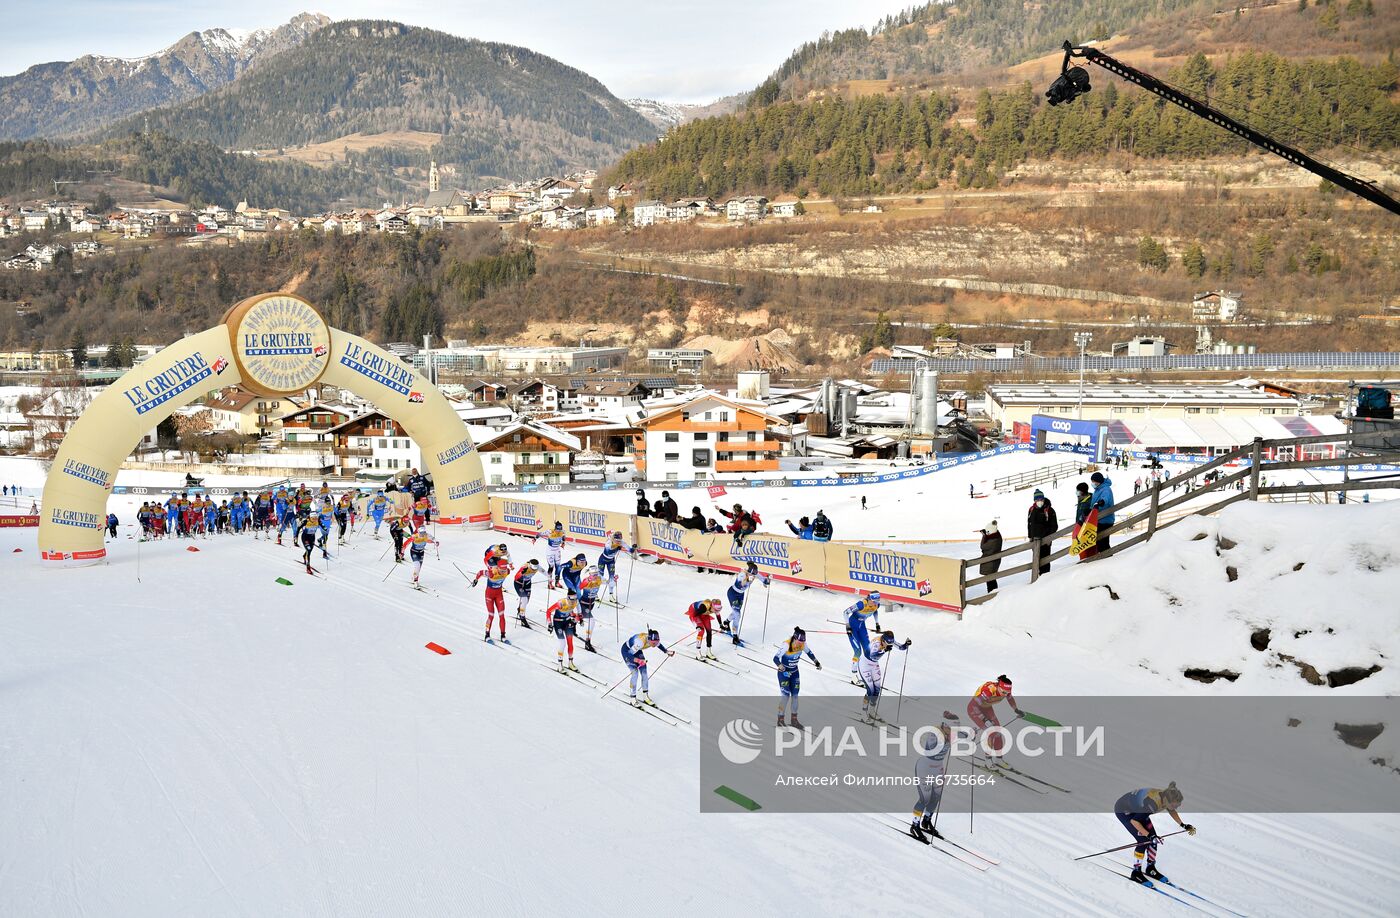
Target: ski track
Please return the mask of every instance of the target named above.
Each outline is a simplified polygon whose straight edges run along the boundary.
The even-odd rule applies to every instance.
[[[100,658],[109,679],[142,686],[162,700],[162,720],[178,721],[194,729],[178,747],[169,747],[173,737],[138,736],[132,724],[111,723],[135,754],[215,885],[184,904],[241,914],[254,914],[230,884],[238,880],[244,888],[289,855],[301,866],[300,881],[315,888],[300,902],[328,914],[363,911],[350,892],[340,888],[323,847],[343,828],[337,820],[325,821],[309,793],[319,758],[339,751],[307,745],[308,738],[292,735],[266,684],[248,685],[240,700],[247,708],[243,721],[227,729],[208,712],[209,698],[186,699],[152,672],[118,662],[147,655],[157,659],[168,647],[152,647],[135,640],[109,644]],[[954,889],[953,898],[940,897],[940,909],[951,914],[979,915],[1004,910],[1005,900],[1017,901],[1022,911],[1063,915],[1180,914],[1180,909],[1157,896],[1077,879],[1072,859],[1101,843],[1117,844],[1123,834],[1107,814],[1091,823],[1085,816],[1045,817],[988,813],[977,818],[983,834],[967,836],[968,842],[1003,860],[983,875],[934,851],[921,851],[909,841],[903,854],[876,821],[847,816],[703,817],[736,824],[739,819],[756,844],[773,844],[808,854],[810,864],[844,849],[854,828],[859,849],[876,854],[880,868],[913,884],[915,902]],[[1194,892],[1222,903],[1217,908],[1196,899],[1183,903],[1211,914],[1224,906],[1252,914],[1291,914],[1303,907],[1323,913],[1388,914],[1388,861],[1342,839],[1345,817],[1229,815],[1198,817],[1204,831],[1188,842],[1184,835],[1163,847],[1164,866]],[[381,583],[380,563],[357,551],[370,538],[357,533],[324,566],[325,578],[296,580],[317,595],[327,588],[342,599],[405,614],[392,623],[392,635],[415,635],[407,643],[443,638],[441,634],[423,637],[421,624],[459,636],[440,670],[445,690],[456,698],[471,695],[476,653],[520,654],[517,665],[495,661],[512,669],[519,692],[561,708],[602,699],[604,688],[569,677],[585,694],[551,690],[558,677],[544,675],[543,668],[555,662],[555,640],[538,626],[527,631],[514,621],[513,593],[506,589],[513,645],[463,650],[462,641],[479,644],[485,613],[479,595],[457,580],[448,562],[456,551],[426,560],[423,581],[440,583],[438,594],[409,595],[404,588],[408,564]],[[191,822],[146,751],[198,756],[219,764],[222,785],[198,794],[211,800],[217,791],[232,792],[250,811],[244,817],[266,832],[268,818],[282,825],[303,851],[277,854],[274,840],[263,840],[269,852],[255,861],[228,861],[228,853],[213,854]],[[736,674],[694,661],[650,660],[659,705],[693,721],[665,729],[607,705],[578,712],[592,718],[607,710],[610,725],[629,734],[653,733],[669,748],[685,748],[685,738],[698,736],[698,698],[706,693],[775,695],[773,671],[735,657],[722,631],[714,644],[721,661],[749,671]],[[416,903],[421,913],[459,913],[465,904],[503,914],[537,913],[538,895],[527,892],[538,871],[513,864],[509,854],[486,865],[456,859],[456,877],[436,876],[429,865],[411,890],[400,879],[385,877],[378,884],[391,900]],[[599,647],[646,627],[655,627],[681,657],[690,649],[689,623],[669,595],[657,602],[647,599],[648,582],[660,577],[669,585],[668,594],[720,595],[726,580],[677,566],[659,571],[647,564],[640,573],[638,600],[608,616],[606,604],[599,604],[595,632]],[[371,811],[378,812],[402,800],[406,789],[380,780],[393,774],[405,778],[399,760],[409,762],[408,783],[424,787],[438,767],[431,752],[436,721],[451,722],[451,711],[435,712],[432,700],[413,728],[420,740],[404,753],[390,752],[370,776]],[[120,899],[89,897],[105,871],[94,872],[70,846],[65,881],[59,888],[25,878],[15,885],[47,891],[51,906],[61,897],[73,914],[111,913]],[[931,673],[917,664],[935,668],[938,682],[975,683],[987,674],[976,653],[935,652],[911,665],[909,695],[930,684]],[[811,621],[812,609],[835,610],[846,601],[842,595],[781,585],[772,588],[779,638],[796,616]],[[189,629],[162,636],[170,647],[195,636],[198,629],[213,629],[248,658],[257,653],[238,611],[225,611],[192,619]],[[93,770],[92,727],[85,716],[79,726],[72,786],[65,811],[70,841],[76,838],[87,775]],[[314,628],[337,628],[323,605],[298,592],[293,607],[262,610],[270,618],[299,616],[280,625],[292,635],[300,626],[314,642]],[[267,540],[220,537],[200,542],[201,552],[222,553],[228,546],[261,563],[279,555],[297,562],[299,550]],[[184,554],[185,542],[172,540],[148,547],[148,567],[178,577],[196,569],[202,555]],[[955,639],[955,622],[900,609],[889,614],[888,626],[917,621],[920,643],[937,647]],[[826,690],[836,694],[845,682],[845,636],[828,634],[821,650],[831,664],[819,672]],[[579,650],[575,657],[582,669],[610,686],[627,674],[620,659]],[[525,727],[500,723],[525,756],[547,758],[557,754],[546,738]],[[729,867],[732,888],[755,888],[772,879],[758,864]],[[239,752],[239,729],[253,724],[272,752],[254,760]],[[892,913],[910,910],[910,895],[891,898],[883,891],[863,898],[863,905]],[[454,551],[466,546],[466,558],[475,557],[475,546],[494,534],[443,532]],[[1301,870],[1260,855],[1256,842],[1273,838],[1272,851],[1287,851],[1307,866]],[[452,845],[432,820],[413,820],[429,846]],[[317,696],[354,683],[357,674],[345,673],[313,686]],[[704,894],[674,890],[688,912],[710,907]],[[1215,878],[1227,873],[1239,881],[1223,891],[1210,878],[1192,879],[1207,864]],[[966,814],[947,814],[941,826],[954,842],[964,838],[957,824]],[[365,646],[367,663],[402,665],[377,646]],[[1380,843],[1390,844],[1390,829],[1367,821],[1359,828]],[[446,891],[465,881],[475,898],[460,901]],[[745,652],[762,661],[771,648],[752,639]],[[12,859],[0,856],[0,880],[13,884]],[[990,888],[1000,904],[992,909],[970,891]],[[552,598],[548,589],[532,601],[531,616],[541,614],[540,601]],[[294,576],[276,561],[268,572],[276,576]],[[435,892],[425,889],[425,875],[442,881]],[[748,610],[745,626],[757,626],[756,610]],[[592,762],[611,762],[600,752],[587,754]],[[859,704],[859,688],[848,685],[854,706]],[[1021,642],[1020,633],[1012,629],[1007,640]],[[80,705],[80,690],[67,690]],[[643,834],[654,841],[674,836]],[[179,796],[189,796],[194,789],[182,787]]]

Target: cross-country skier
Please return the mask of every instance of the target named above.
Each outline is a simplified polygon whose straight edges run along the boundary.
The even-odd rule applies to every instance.
[[[872,621],[877,632],[881,630],[878,619],[881,599],[881,594],[877,591],[871,591],[867,596],[846,609],[843,614],[846,621],[846,631],[852,650],[851,671],[852,675],[851,682],[857,685],[862,684],[857,676],[859,659],[863,647],[868,645],[869,641],[867,626],[867,618]]]
[[[1190,835],[1196,835],[1195,826],[1183,822],[1178,811],[1185,797],[1172,781],[1165,789],[1143,788],[1122,795],[1115,803],[1114,812],[1118,819],[1133,836],[1137,844],[1134,850],[1135,862],[1130,876],[1135,882],[1151,885],[1150,880],[1170,881],[1157,869],[1156,862],[1159,839],[1151,820],[1152,814],[1166,810],[1173,820]]]
[[[401,515],[396,515],[390,519],[389,532],[394,544],[395,562],[402,563],[404,559],[403,554],[403,546],[405,537],[404,524],[405,517]]]
[[[475,587],[482,578],[486,578],[485,597],[486,615],[485,640],[489,641],[492,623],[499,612],[499,634],[502,641],[506,639],[506,625],[505,602],[503,592],[504,585],[510,575],[511,567],[510,563],[505,557],[497,557],[478,572],[471,585]]]
[[[382,488],[381,487],[369,503],[369,507],[370,513],[374,521],[374,538],[379,539],[379,532],[388,504],[388,500]]]
[[[323,558],[329,559],[327,543],[334,519],[334,509],[328,497],[322,504],[317,520],[319,530],[318,545],[322,551]]]
[[[252,520],[252,526],[255,538],[261,538],[262,534],[266,527],[271,510],[272,502],[270,492],[264,490],[258,494],[254,501]]]
[[[571,590],[567,595],[548,609],[546,613],[550,628],[557,640],[557,650],[558,668],[562,673],[566,668],[578,672],[573,658],[574,638],[579,617],[577,597]],[[564,660],[567,650],[567,666]]]
[[[413,567],[412,583],[415,587],[419,586],[420,575],[424,560],[426,547],[430,544],[434,545],[439,544],[427,532],[426,527],[415,530],[409,541],[409,554]]]
[[[311,565],[311,556],[316,546],[316,530],[310,526],[305,526],[301,529],[299,538],[303,549],[303,560],[307,571],[310,575],[315,572]]]
[[[226,510],[228,521],[235,533],[240,531],[245,507],[243,496],[236,491],[231,498],[223,503]]]
[[[969,717],[979,730],[983,730],[1000,725],[993,706],[1004,699],[1019,717],[1021,712],[1012,692],[1012,680],[1003,673],[994,681],[989,681],[982,684],[968,703],[967,710]],[[988,737],[987,750],[988,766],[997,767],[1001,763],[1003,740],[999,730]]]
[[[727,594],[731,612],[729,620],[720,622],[721,628],[731,633],[735,646],[740,643],[741,620],[747,591],[755,580],[761,580],[765,587],[769,587],[771,582],[769,576],[759,574],[756,562],[748,561],[745,570],[738,573],[728,589]]]
[[[648,631],[635,634],[628,638],[620,647],[620,656],[629,668],[630,676],[631,703],[635,705],[644,704],[655,706],[649,694],[649,677],[644,652],[647,648],[656,647],[668,656],[674,656],[675,651],[667,649],[661,642],[658,631],[650,628]],[[642,699],[638,701],[637,691],[639,674],[642,688]]]
[[[499,560],[503,559],[509,562],[509,555],[508,546],[504,543],[488,546],[484,553],[483,560],[483,567],[489,567],[494,564]]]
[[[800,691],[800,660],[805,652],[817,669],[821,670],[821,664],[812,651],[806,645],[806,633],[801,627],[795,627],[792,635],[784,647],[774,655],[773,662],[778,671],[778,685],[780,693],[779,712],[777,722],[777,726],[787,726],[786,713],[790,703],[791,711],[791,726],[798,729],[803,727],[798,718],[798,698]]]
[[[921,753],[915,764],[915,772],[918,794],[909,831],[910,835],[921,841],[927,842],[929,834],[936,838],[943,838],[931,821],[938,810],[943,791],[948,764],[952,729],[946,719],[935,733],[926,732],[923,737]],[[943,716],[957,724],[958,718],[950,712],[945,711]]]
[[[273,503],[276,516],[277,532],[277,544],[282,544],[283,533],[294,520],[293,506],[285,488],[279,488],[275,494]]]
[[[713,627],[711,617],[719,615],[722,605],[719,598],[696,600],[687,609],[686,614],[696,629],[695,639],[696,659],[717,659],[712,650]],[[701,642],[702,636],[704,640],[704,650]]]
[[[589,567],[584,573],[578,585],[578,603],[580,618],[584,626],[585,650],[594,651],[591,640],[591,636],[595,622],[594,610],[598,597],[603,585],[603,581],[596,568]]]
[[[617,603],[617,588],[619,580],[616,569],[616,558],[618,553],[624,550],[634,555],[636,550],[635,546],[628,547],[624,540],[623,533],[619,531],[611,534],[600,554],[597,565],[600,576],[604,578],[610,598]]]
[[[414,517],[413,521],[415,530],[420,529],[429,521],[431,516],[431,507],[428,498],[425,496],[415,501],[413,509],[413,513]]]
[[[108,512],[106,519],[106,526],[111,539],[116,539],[119,522],[116,514]]]
[[[551,587],[555,589],[563,588],[560,578],[562,570],[561,563],[561,550],[568,540],[563,525],[560,521],[555,521],[552,529],[545,535],[547,547],[547,575]]]
[[[341,496],[335,507],[334,516],[338,529],[338,545],[345,545],[347,528],[353,507],[352,500],[348,492]]]
[[[883,674],[880,661],[884,655],[895,649],[907,651],[912,644],[912,639],[906,639],[902,645],[896,643],[894,633],[886,629],[874,641],[863,647],[858,666],[859,674],[866,689],[862,709],[863,714],[872,720],[876,719],[874,708],[878,707],[878,700],[882,690]]]
[[[583,573],[588,566],[585,554],[580,552],[572,561],[566,563],[561,570],[561,578],[563,587],[578,593],[580,589],[580,581]]]
[[[142,531],[142,541],[148,540],[151,535],[154,515],[148,502],[143,502],[137,514],[139,523]]]
[[[535,559],[530,559],[516,571],[513,581],[518,600],[517,618],[520,624],[526,628],[530,627],[527,613],[531,594],[533,577],[540,572],[539,562]]]

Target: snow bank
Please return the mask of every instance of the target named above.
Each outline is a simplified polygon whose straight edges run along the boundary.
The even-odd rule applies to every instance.
[[[1400,593],[1400,503],[1390,502],[1348,506],[1236,504],[1216,518],[1190,518],[1115,558],[1057,569],[1039,583],[1003,590],[998,597],[966,614],[974,626],[1030,632],[1037,640],[1072,644],[1145,669],[1180,687],[1192,685],[1188,671],[1204,671],[1196,681],[1218,674],[1213,689],[1243,694],[1344,693],[1391,694],[1400,689],[1400,628],[1396,628],[1396,598]],[[1351,684],[1343,684],[1366,671],[1370,674]]]

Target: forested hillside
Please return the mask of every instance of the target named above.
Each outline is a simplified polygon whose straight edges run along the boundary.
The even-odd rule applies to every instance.
[[[122,178],[160,188],[195,207],[208,202],[231,206],[243,199],[259,206],[282,206],[300,214],[322,212],[343,198],[367,205],[404,192],[406,187],[394,181],[391,173],[373,174],[350,165],[316,168],[292,161],[269,161],[228,153],[205,141],[186,141],[155,133],[116,138],[96,144],[65,145],[48,141],[0,142],[0,196],[31,198],[51,194],[53,180],[84,180],[94,172],[110,172]]]
[[[151,128],[180,138],[206,140],[225,149],[271,149],[331,140],[357,132],[426,131],[445,135],[435,158],[454,165],[465,183],[482,176],[519,178],[608,163],[629,147],[655,137],[656,129],[589,75],[525,48],[460,38],[431,30],[378,21],[347,21],[325,26],[298,48],[281,55],[231,85],[181,105],[149,113]],[[124,133],[137,126],[134,121],[119,128]]]
[[[1075,157],[1119,151],[1146,157],[1192,158],[1246,149],[1244,141],[1146,93],[1126,87],[1102,72],[1094,74],[1097,90],[1071,104],[1050,108],[1030,83],[1006,92],[983,91],[972,100],[941,92],[893,94],[780,103],[730,116],[693,122],[622,158],[608,180],[637,182],[648,196],[659,197],[756,191],[850,195],[927,190],[951,182],[961,187],[994,185],[1005,171],[1026,158]],[[1216,67],[1198,54],[1166,76],[1172,82],[1256,123],[1267,132],[1314,150],[1342,144],[1374,150],[1400,149],[1400,104],[1395,97],[1399,72],[1394,64],[1367,66],[1351,60],[1293,62],[1271,54],[1241,54]]]
[[[1042,0],[1034,3],[1011,0],[937,0],[886,18],[872,30],[857,28],[825,34],[818,40],[804,43],[750,95],[749,107],[762,107],[783,99],[801,98],[809,88],[827,86],[846,80],[921,76],[991,65],[1010,65],[1055,49],[1068,37],[1079,42],[1105,38],[1126,26],[1178,10],[1210,7],[1200,0]]]

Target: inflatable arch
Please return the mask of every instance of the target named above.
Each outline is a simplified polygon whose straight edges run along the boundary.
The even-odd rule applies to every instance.
[[[216,389],[238,385],[259,395],[286,397],[321,382],[356,391],[401,425],[423,452],[425,468],[433,477],[440,516],[461,518],[470,525],[489,526],[490,514],[481,464],[465,425],[439,390],[401,361],[363,338],[329,327],[315,307],[300,297],[281,292],[249,297],[229,309],[218,326],[180,340],[126,373],[91,403],[67,433],[54,460],[43,493],[38,545],[43,561],[57,565],[92,564],[103,558],[106,505],[117,471],[143,435],[177,409]]]

